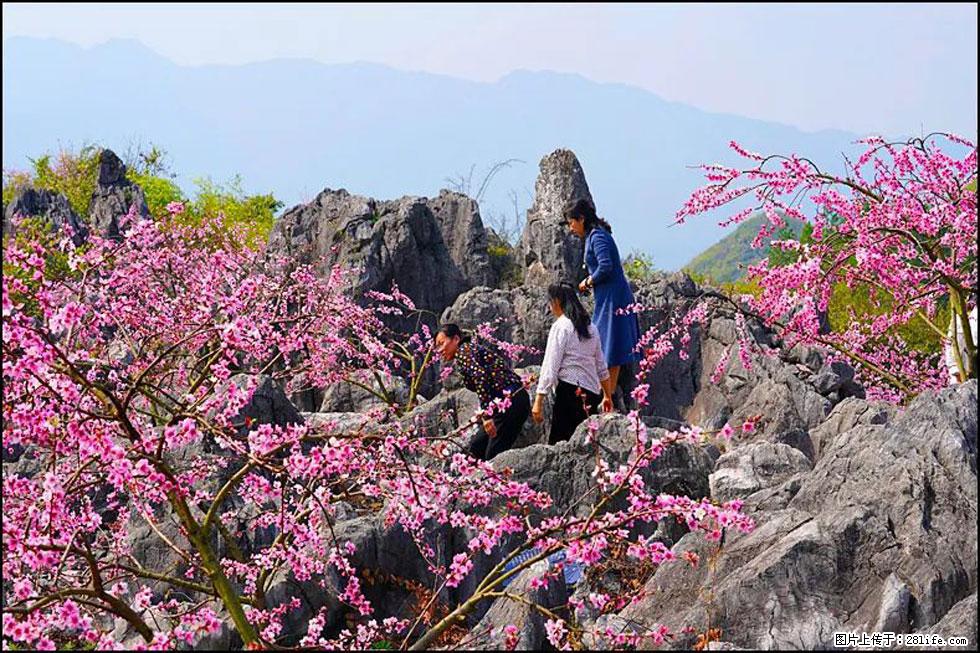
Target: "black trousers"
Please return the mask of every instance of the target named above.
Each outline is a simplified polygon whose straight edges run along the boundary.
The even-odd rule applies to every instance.
[[[580,387],[563,381],[559,381],[556,388],[552,422],[549,443],[552,444],[569,439],[578,425],[582,423],[589,415],[598,414],[602,396]]]
[[[470,444],[470,452],[473,457],[483,460],[490,460],[500,453],[512,447],[530,414],[531,407],[528,392],[523,388],[512,395],[510,407],[505,411],[491,416],[496,429],[496,437],[492,438],[482,429]]]

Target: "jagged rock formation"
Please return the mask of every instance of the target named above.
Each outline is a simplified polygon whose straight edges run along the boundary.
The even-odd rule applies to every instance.
[[[52,231],[59,231],[66,223],[74,232],[73,242],[78,246],[87,238],[88,228],[71,207],[66,197],[62,194],[47,190],[28,187],[16,194],[10,204],[4,206],[3,229],[3,236],[13,233],[13,220],[15,216],[34,217],[41,217],[50,223]]]
[[[276,222],[268,246],[275,253],[291,256],[302,262],[314,263],[324,272],[337,263],[361,267],[361,273],[353,291],[379,290],[388,291],[393,282],[421,308],[438,315],[462,293],[475,284],[496,283],[496,278],[487,253],[487,237],[475,202],[463,195],[446,191],[433,199],[407,197],[391,201],[381,201],[329,189],[320,193],[311,203],[291,208]]]
[[[319,412],[326,413],[364,412],[379,407],[387,405],[381,397],[387,393],[389,400],[403,406],[409,401],[410,389],[407,382],[400,377],[386,378],[379,374],[381,382],[372,374],[366,374],[352,382],[342,382],[334,384],[326,389],[323,400],[319,408]]]
[[[540,164],[540,172],[536,182],[534,203],[527,213],[527,219],[521,242],[526,270],[525,283],[530,285],[545,286],[556,281],[565,281],[576,283],[585,276],[583,268],[584,242],[569,232],[563,217],[563,210],[567,202],[583,198],[593,201],[582,168],[573,152],[565,149],[559,149],[544,157]]]
[[[540,611],[532,607],[531,603],[552,611],[559,610],[567,605],[568,593],[564,583],[553,582],[542,588],[533,588],[530,581],[548,572],[548,562],[540,561],[521,573],[508,587],[508,591],[518,596],[526,597],[529,603],[514,601],[496,601],[481,621],[471,631],[472,641],[468,646],[473,650],[507,650],[503,629],[507,624],[517,627],[517,643],[514,650],[523,650],[532,651],[543,650],[547,640],[545,625],[546,618]]]
[[[454,264],[459,268],[467,284],[472,287],[481,286],[496,286],[499,278],[488,253],[488,234],[481,219],[477,202],[463,194],[442,189],[438,197],[430,199],[427,203],[439,224],[444,241]]]
[[[713,566],[662,566],[645,586],[651,595],[606,622],[634,624],[638,629],[658,622],[678,631],[688,625],[702,633],[707,627],[721,628],[723,639],[741,648],[831,648],[834,632],[888,630],[905,633],[929,629],[947,615],[958,624],[976,620],[977,554],[976,510],[977,384],[973,382],[917,398],[905,412],[884,423],[861,423],[837,414],[838,431],[832,434],[812,471],[800,457],[780,473],[771,473],[771,457],[758,456],[741,444],[734,449],[759,488],[746,498],[746,507],[759,525],[748,535],[731,534]],[[674,552],[695,551],[707,561],[717,550],[693,534],[680,539]],[[724,455],[712,475],[712,487],[726,497],[732,487],[719,482],[728,469]],[[965,614],[949,614],[956,603],[973,596],[974,604],[956,608]],[[673,646],[691,647],[693,637],[680,637]],[[854,415],[854,401],[840,408]]]
[[[314,263],[325,272],[338,263],[361,267],[361,272],[353,292],[359,294],[368,290],[389,290],[394,281],[420,308],[439,313],[468,287],[463,272],[453,263],[443,238],[439,222],[424,199],[410,197],[384,202],[350,194],[343,190],[333,191],[328,189],[320,193],[312,202],[289,209],[275,224],[269,243],[270,251],[294,257],[301,262]]]
[[[133,208],[137,215],[146,218],[149,214],[143,189],[126,178],[126,167],[116,154],[108,149],[103,149],[100,154],[98,174],[95,188],[89,203],[87,215],[83,218],[75,213],[64,195],[53,191],[28,187],[21,189],[4,209],[3,232],[6,236],[10,232],[12,218],[18,214],[28,217],[42,217],[50,221],[53,231],[57,231],[65,224],[70,225],[75,233],[73,240],[80,245],[92,230],[107,238],[117,238],[120,234],[119,219],[124,216]]]
[[[126,178],[126,167],[116,154],[107,148],[101,152],[97,183],[88,207],[88,220],[92,227],[108,238],[117,238],[120,234],[119,219],[124,216],[133,208],[136,214],[145,219],[149,214],[143,190],[136,184]]]

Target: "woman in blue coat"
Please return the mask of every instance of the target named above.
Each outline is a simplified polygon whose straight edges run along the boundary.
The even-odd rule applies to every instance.
[[[640,359],[642,355],[634,351],[640,336],[638,319],[635,313],[617,315],[616,311],[634,303],[634,297],[622,265],[617,247],[612,237],[610,224],[596,215],[595,207],[587,200],[581,199],[567,206],[564,216],[571,232],[585,239],[585,263],[590,275],[580,283],[579,290],[583,293],[593,289],[595,297],[595,307],[592,320],[600,335],[604,355],[610,375],[611,387],[616,388],[620,366],[632,363]]]

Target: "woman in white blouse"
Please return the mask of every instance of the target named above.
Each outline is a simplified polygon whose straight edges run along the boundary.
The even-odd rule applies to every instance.
[[[602,350],[598,332],[572,286],[564,284],[555,284],[548,287],[548,292],[551,311],[557,318],[550,329],[531,416],[539,424],[543,419],[543,403],[545,396],[554,390],[555,398],[551,431],[549,440],[551,444],[569,439],[574,430],[590,414],[596,414],[601,403],[603,412],[613,411],[612,386]]]

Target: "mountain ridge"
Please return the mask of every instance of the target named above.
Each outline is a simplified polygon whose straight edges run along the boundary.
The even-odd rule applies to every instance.
[[[308,199],[325,187],[342,188],[373,197],[432,196],[475,165],[472,193],[491,164],[513,158],[522,161],[498,173],[480,204],[485,217],[514,214],[509,191],[517,192],[520,216],[527,209],[537,160],[560,146],[574,150],[590,173],[599,211],[616,225],[623,256],[635,249],[649,253],[658,267],[675,270],[723,235],[715,215],[691,222],[682,230],[667,230],[676,210],[702,179],[692,164],[736,162],[727,145],[733,139],[756,151],[805,153],[825,166],[840,161],[840,151],[853,152],[854,134],[832,131],[809,133],[791,126],[724,114],[713,114],[628,84],[592,81],[576,73],[516,69],[494,82],[483,82],[365,62],[338,64],[289,58],[232,65],[183,66],[130,39],[85,48],[54,40],[13,37],[4,40],[4,168],[24,168],[30,158],[68,143],[94,143],[123,152],[131,141],[151,142],[167,150],[184,188],[195,178],[210,175],[223,180],[240,173],[247,191],[275,193],[289,207]]]

